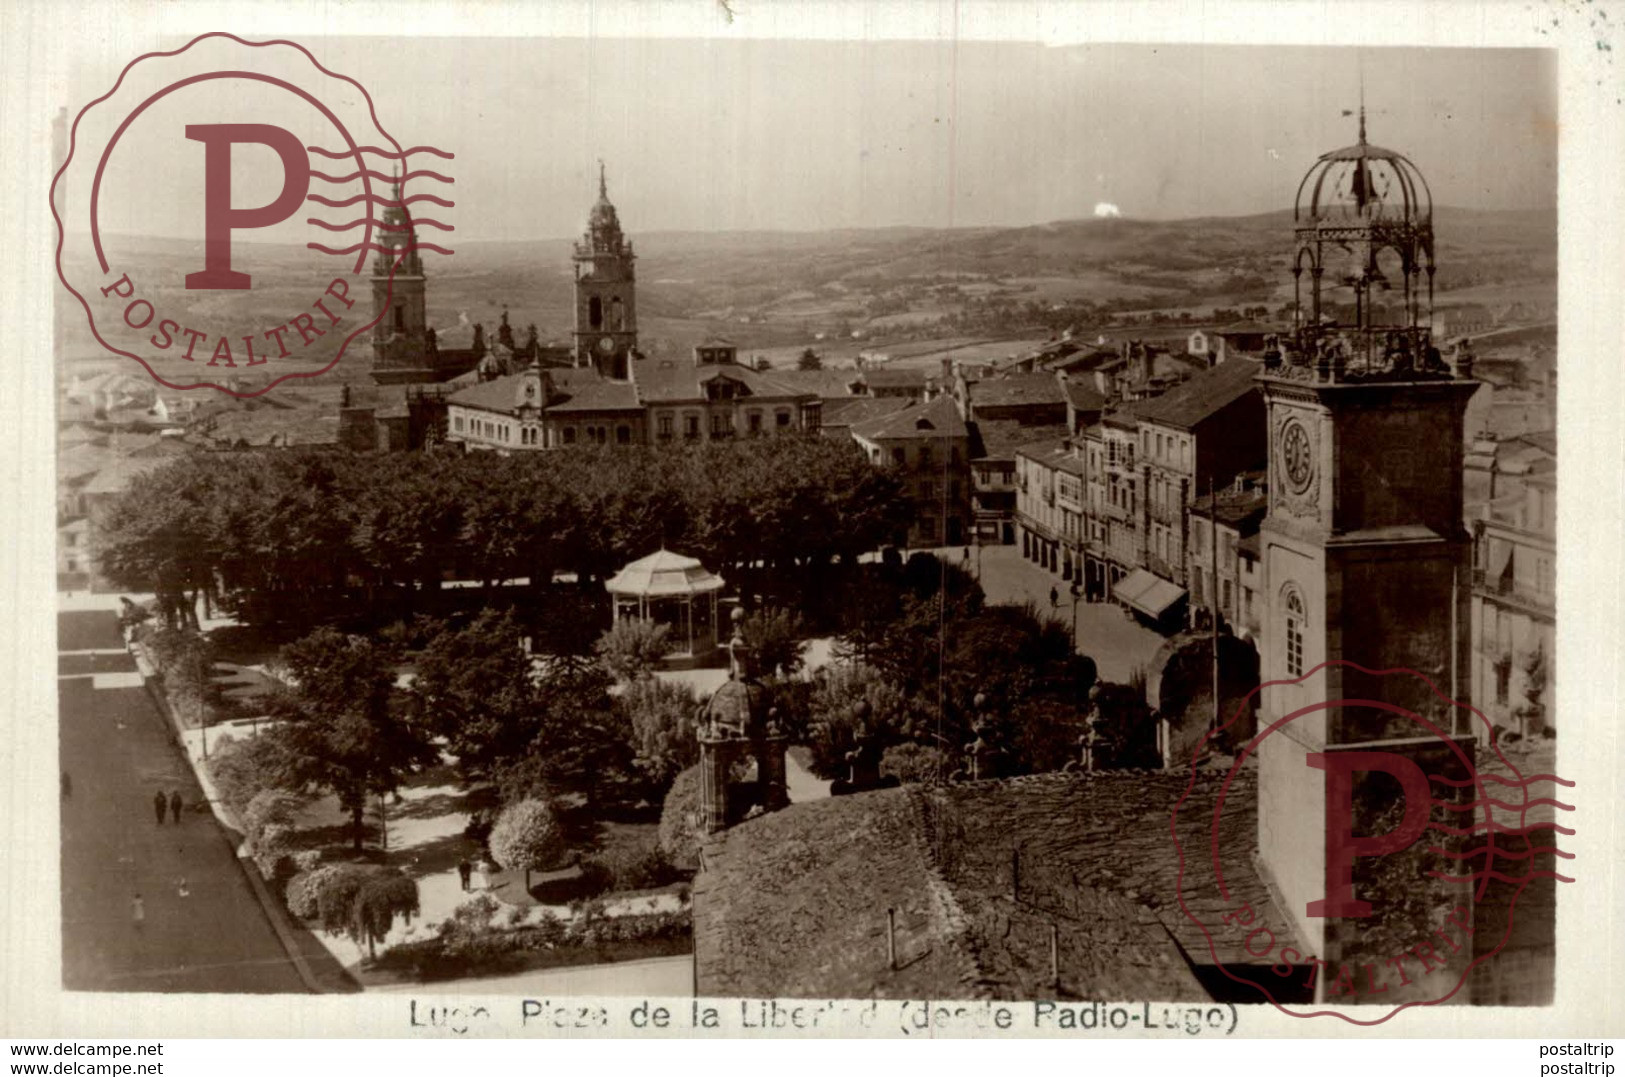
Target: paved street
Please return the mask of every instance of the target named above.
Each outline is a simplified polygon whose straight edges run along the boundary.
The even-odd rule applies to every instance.
[[[59,648],[81,653],[61,660],[64,676],[59,679],[61,766],[71,777],[71,794],[62,799],[62,849],[63,981],[67,989],[127,991],[303,993],[307,990],[245,878],[223,833],[210,812],[189,810],[203,799],[194,779],[125,653],[113,613],[84,611],[59,614]],[[179,789],[187,805],[180,824],[155,825],[152,797],[159,790]],[[132,897],[138,892],[145,901],[145,922],[138,927],[132,920]],[[190,896],[179,895],[183,877]]]
[[[1125,615],[1123,607],[1113,602],[1080,603],[1077,610],[1077,636],[1079,651],[1095,659],[1101,680],[1126,684],[1137,669],[1146,669],[1165,638]],[[1049,596],[1052,586],[1060,595],[1056,615],[1069,625],[1073,615],[1069,583],[1022,558],[1019,545],[984,547],[979,551],[982,587],[990,602],[1034,602],[1041,612],[1050,610]],[[956,564],[963,564],[963,549],[936,551]],[[972,547],[969,566],[974,573],[978,563],[978,550]]]

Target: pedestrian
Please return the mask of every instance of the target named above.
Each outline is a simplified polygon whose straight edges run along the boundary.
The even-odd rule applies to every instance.
[[[461,885],[461,889],[465,892],[470,891],[470,882],[473,868],[471,863],[466,858],[462,858],[457,865],[457,869]]]
[[[178,790],[174,790],[170,794],[168,803],[171,814],[173,823],[179,825],[183,803],[182,797]]]
[[[71,797],[72,789],[71,777],[66,770],[61,772],[61,795],[65,798]]]
[[[155,793],[153,802],[157,824],[161,826],[164,821],[168,803],[167,799],[163,791],[160,790]]]
[[[143,926],[145,918],[145,907],[143,899],[140,893],[134,893],[132,900],[131,907],[132,921],[134,929],[139,932]]]
[[[1059,594],[1057,588],[1053,586],[1050,590],[1049,597],[1051,608],[1058,607]]]
[[[188,880],[183,876],[178,879],[178,896],[182,898],[188,898],[190,895]]]

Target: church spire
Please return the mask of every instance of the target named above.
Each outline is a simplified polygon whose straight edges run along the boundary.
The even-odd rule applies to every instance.
[[[605,172],[605,166],[601,157],[598,162],[600,167],[600,199],[607,201],[607,186]]]

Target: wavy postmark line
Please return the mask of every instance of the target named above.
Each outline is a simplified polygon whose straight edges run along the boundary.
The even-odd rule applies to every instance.
[[[1492,819],[1484,822],[1478,822],[1466,827],[1457,828],[1436,822],[1429,821],[1427,828],[1451,836],[1462,836],[1479,832],[1521,835],[1526,834],[1527,829],[1512,828],[1498,823]],[[1554,823],[1547,824],[1543,829],[1549,829],[1566,836],[1573,836],[1577,831]]]
[[[1531,882],[1545,874],[1500,878],[1516,888],[1507,901],[1507,925],[1495,947],[1469,962],[1454,987],[1439,999],[1406,1001],[1378,1019],[1363,1020],[1336,1009],[1319,1009],[1302,1014],[1280,1003],[1262,982],[1236,977],[1219,957],[1213,932],[1189,907],[1184,890],[1187,868],[1184,846],[1178,835],[1179,814],[1194,791],[1198,776],[1197,764],[1210,754],[1209,746],[1214,737],[1234,726],[1247,712],[1257,694],[1269,687],[1298,685],[1329,666],[1347,667],[1372,676],[1402,674],[1415,677],[1427,686],[1438,699],[1455,708],[1464,708],[1493,731],[1487,717],[1474,707],[1449,698],[1425,675],[1403,668],[1372,670],[1348,660],[1327,660],[1295,678],[1264,682],[1249,691],[1226,722],[1204,733],[1193,754],[1189,780],[1172,813],[1168,830],[1177,852],[1176,899],[1182,913],[1204,936],[1215,967],[1231,981],[1257,989],[1277,1010],[1291,1017],[1305,1018],[1329,1015],[1361,1028],[1382,1024],[1410,1007],[1442,1005],[1460,992],[1476,968],[1499,954],[1511,938],[1518,901]],[[1218,851],[1219,830],[1225,797],[1242,764],[1264,737],[1303,714],[1339,706],[1370,706],[1407,715],[1435,732],[1477,778],[1478,770],[1456,743],[1429,720],[1390,704],[1367,700],[1336,700],[1300,709],[1274,723],[1239,752],[1222,785],[1214,808],[1210,849],[1215,878],[1224,901],[1231,901]],[[1503,765],[1523,783],[1521,773],[1501,749],[1498,738],[1492,737],[1488,745]],[[1499,828],[1486,805],[1485,822],[1465,829],[1469,832],[1483,827],[1492,837]],[[1478,890],[1481,896],[1491,880],[1480,877]],[[1553,824],[1552,829],[1566,834],[1574,832]],[[1566,882],[1565,877],[1553,874],[1549,877]],[[1434,829],[1453,830],[1429,823]],[[1473,882],[1472,876],[1455,881]]]
[[[431,227],[447,231],[454,231],[455,227],[430,218],[412,218],[405,223],[393,224],[372,217],[363,217],[342,225],[330,223],[317,218],[307,218],[306,223],[334,232],[345,231],[365,225],[387,232],[404,232],[414,228]]]
[[[453,178],[428,170],[409,171],[398,176],[372,171],[363,168],[343,176],[335,176],[313,169],[309,173],[311,178],[336,183],[347,183],[363,178],[375,179],[381,182],[404,183],[417,178],[426,178],[448,183],[455,183]]]
[[[336,249],[315,243],[307,243],[306,247],[326,254],[344,256],[360,251],[374,252],[388,254],[403,253],[421,250],[426,250],[448,256],[456,252],[430,243],[414,243],[399,247],[390,247],[368,242],[356,244],[346,248]]]
[[[144,60],[179,56],[208,38],[225,38],[249,48],[290,47],[302,54],[315,68],[328,77],[348,83],[363,95],[373,127],[398,148],[398,144],[379,121],[375,104],[366,88],[354,79],[330,70],[302,45],[287,39],[252,42],[224,30],[202,33],[176,50],[146,52],[127,63],[111,89],[82,108],[71,125],[68,154],[53,176],[49,191],[49,205],[58,233],[55,260],[58,278],[84,309],[91,332],[107,351],[137,361],[158,384],[175,391],[209,388],[242,399],[259,397],[286,380],[318,378],[337,365],[357,337],[374,329],[391,307],[394,276],[402,260],[398,258],[392,263],[384,303],[372,320],[363,324],[345,339],[332,361],[317,371],[283,373],[263,387],[252,391],[245,391],[213,382],[202,382],[180,385],[161,377],[144,357],[113,346],[104,339],[96,326],[93,312],[83,295],[70,284],[61,266],[67,229],[55,203],[56,190],[73,161],[78,145],[79,126],[88,110],[113,98],[133,68]],[[364,194],[356,197],[372,199],[370,181],[363,175]],[[342,125],[335,123],[348,141],[352,142]]]
[[[1532,872],[1517,876],[1508,876],[1492,869],[1485,870],[1464,876],[1452,876],[1431,870],[1423,873],[1427,876],[1439,879],[1448,883],[1471,883],[1476,881],[1482,883],[1492,880],[1513,884],[1519,884],[1519,894],[1528,883],[1538,879],[1552,879],[1560,882],[1573,883],[1575,879],[1552,872]],[[1468,971],[1489,956],[1494,956],[1493,952],[1479,961],[1475,961]]]
[[[1545,797],[1527,800],[1522,805],[1509,803],[1488,796],[1463,804],[1458,804],[1434,799],[1430,802],[1435,806],[1458,812],[1474,811],[1481,807],[1492,806],[1511,812],[1516,810],[1522,814],[1535,807],[1548,805],[1562,810],[1573,811],[1574,807],[1551,798]]]
[[[1545,781],[1551,782],[1567,787],[1572,787],[1577,783],[1551,774],[1533,775],[1518,781],[1514,781],[1495,774],[1480,775],[1477,783],[1472,779],[1451,779],[1441,775],[1429,774],[1430,780],[1458,788],[1488,782],[1519,788],[1524,788],[1533,783]]]
[[[342,208],[362,202],[387,208],[404,208],[414,202],[427,201],[446,208],[455,208],[455,202],[429,194],[417,194],[397,200],[366,194],[357,194],[347,199],[339,200],[332,199],[316,194],[308,194],[306,200],[334,208]]]
[[[1457,861],[1464,861],[1488,854],[1490,857],[1511,860],[1527,860],[1538,854],[1551,853],[1557,857],[1570,860],[1575,859],[1575,854],[1563,851],[1553,846],[1532,846],[1522,852],[1502,850],[1490,845],[1486,845],[1467,851],[1453,852],[1439,846],[1427,846],[1424,851]],[[1521,831],[1513,831],[1526,837],[1528,833]]]
[[[372,146],[357,147],[356,153],[365,154],[370,153],[388,158],[402,160],[411,155],[419,153],[427,153],[445,159],[455,159],[455,154],[430,146],[425,145],[403,150],[391,151]],[[340,159],[350,157],[354,154],[343,151],[332,151],[318,146],[305,146],[306,152],[330,159]]]

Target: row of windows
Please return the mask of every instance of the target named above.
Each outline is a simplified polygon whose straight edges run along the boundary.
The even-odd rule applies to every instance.
[[[612,438],[616,444],[626,445],[632,443],[632,426],[623,423],[612,427],[608,425],[588,425],[578,429],[574,426],[564,426],[559,429],[560,445],[575,445],[579,441],[602,445],[609,443]],[[510,423],[456,415],[452,418],[453,432],[470,435],[491,441],[513,444],[515,429]],[[539,426],[527,425],[518,428],[520,446],[544,447],[544,430]]]
[[[733,432],[733,416],[727,413],[712,413],[709,429],[713,437],[730,436]],[[752,410],[745,413],[747,432],[753,436],[764,432],[765,415],[759,410]],[[660,437],[669,441],[674,435],[676,415],[662,414],[657,417],[657,430]],[[684,427],[684,437],[697,438],[700,433],[701,416],[695,412],[682,415]],[[791,426],[792,414],[787,408],[774,412],[774,424],[777,429],[787,429]]]
[[[1191,462],[1191,442],[1189,437],[1141,429],[1141,451],[1157,462],[1189,471]]]

